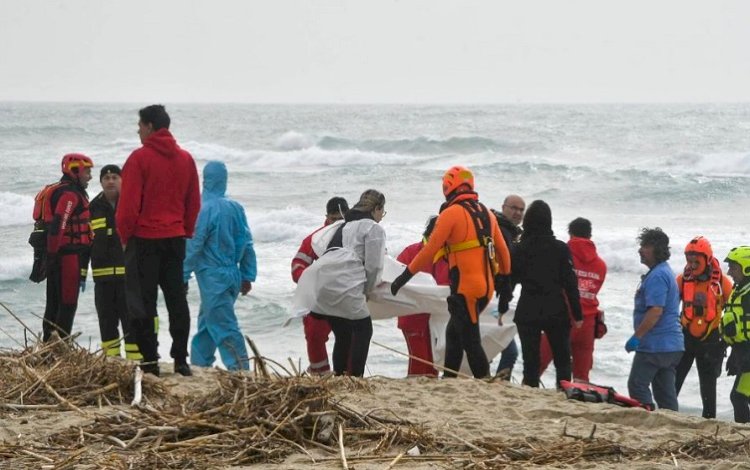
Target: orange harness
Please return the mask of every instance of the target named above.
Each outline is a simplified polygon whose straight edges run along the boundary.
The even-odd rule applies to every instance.
[[[722,307],[723,300],[722,283],[722,275],[717,258],[712,258],[707,281],[702,282],[690,273],[686,271],[683,275],[682,287],[683,293],[683,308],[681,318],[681,324],[696,338],[705,339],[716,328]],[[698,284],[706,284],[705,292],[701,290],[697,291]]]

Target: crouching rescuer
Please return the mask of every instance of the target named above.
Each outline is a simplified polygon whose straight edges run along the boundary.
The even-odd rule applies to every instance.
[[[447,299],[450,318],[446,330],[445,368],[454,371],[459,371],[465,350],[473,376],[479,378],[489,376],[489,361],[482,347],[479,325],[479,315],[488,305],[502,276],[510,274],[510,255],[496,220],[479,200],[474,188],[474,176],[466,167],[454,166],[444,173],[442,184],[443,191],[446,201],[442,206],[432,234],[427,242],[401,275],[396,278],[390,287],[393,296],[419,271],[445,256],[448,260],[451,294]],[[456,377],[455,372],[446,371],[444,377]]]

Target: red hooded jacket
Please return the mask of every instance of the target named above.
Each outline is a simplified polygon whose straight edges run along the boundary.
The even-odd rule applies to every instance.
[[[598,310],[599,303],[597,295],[605,279],[607,268],[605,262],[598,256],[595,245],[590,239],[577,237],[571,237],[568,244],[573,260],[574,270],[578,278],[578,285],[580,296],[580,302],[584,316],[592,316],[596,314]]]
[[[127,160],[122,171],[122,187],[116,213],[116,224],[122,243],[126,244],[132,236],[148,239],[158,239],[178,237],[192,237],[200,207],[200,195],[198,174],[194,160],[190,154],[179,147],[171,133],[166,128],[154,132],[147,138],[142,147],[134,151]]]

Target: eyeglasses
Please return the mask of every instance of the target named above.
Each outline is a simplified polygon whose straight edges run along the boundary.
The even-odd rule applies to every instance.
[[[503,207],[507,207],[512,210],[514,211],[523,213],[525,211],[525,207],[520,207],[513,205],[505,205],[504,203]]]

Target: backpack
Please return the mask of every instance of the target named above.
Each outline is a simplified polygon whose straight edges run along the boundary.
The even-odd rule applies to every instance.
[[[59,181],[52,184],[46,185],[35,197],[33,213],[34,227],[29,237],[28,243],[33,247],[34,254],[32,270],[29,279],[36,283],[41,282],[47,278],[47,237],[49,225],[53,219],[54,203],[53,198],[56,191],[62,187],[71,183]]]

